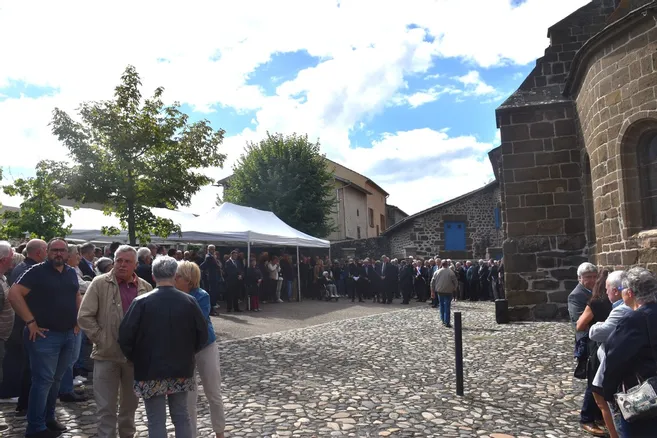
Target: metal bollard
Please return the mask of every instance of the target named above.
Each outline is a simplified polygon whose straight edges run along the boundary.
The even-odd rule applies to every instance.
[[[456,371],[456,393],[459,397],[464,395],[463,358],[462,327],[462,316],[461,312],[454,312],[455,351],[456,365],[455,369]]]

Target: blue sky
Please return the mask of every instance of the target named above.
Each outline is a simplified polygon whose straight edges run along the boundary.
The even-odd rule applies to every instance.
[[[163,85],[168,102],[179,101],[192,120],[207,119],[227,133],[221,150],[229,156],[223,168],[204,170],[215,179],[226,177],[248,141],[258,141],[266,132],[307,133],[312,139],[319,138],[325,155],[373,179],[391,193],[388,202],[413,213],[481,186],[493,177],[486,153],[499,144],[494,109],[517,88],[547,46],[546,28],[585,4],[587,0],[420,0],[407,4],[369,0],[326,0],[282,0],[276,3],[254,0],[224,4],[201,1],[189,8],[132,3],[120,0],[111,11],[93,3],[78,0],[65,3],[48,3],[33,21],[20,20],[30,9],[22,2],[10,1],[0,17],[0,39],[14,42],[0,47],[0,147],[3,153],[2,165],[8,178],[32,175],[35,163],[42,159],[66,159],[66,150],[52,137],[48,125],[54,106],[73,114],[81,101],[109,99],[125,65],[134,64],[142,76],[144,95]],[[89,18],[102,13],[105,22],[122,21],[121,8],[131,6],[134,20],[144,25],[115,32],[97,32],[98,22]],[[184,210],[203,214],[212,204],[218,188],[205,187]],[[98,37],[84,40],[78,37],[92,32]],[[176,32],[160,32],[164,28],[176,28]]]

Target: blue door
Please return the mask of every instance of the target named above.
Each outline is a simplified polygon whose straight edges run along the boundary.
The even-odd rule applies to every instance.
[[[451,221],[444,223],[445,245],[445,250],[450,251],[466,251],[465,222],[455,222]]]

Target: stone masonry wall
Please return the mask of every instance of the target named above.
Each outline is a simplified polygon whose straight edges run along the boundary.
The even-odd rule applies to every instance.
[[[500,201],[500,192],[498,186],[492,186],[484,191],[478,192],[467,198],[450,203],[413,218],[386,234],[389,238],[391,257],[403,257],[405,248],[416,247],[416,256],[423,257],[438,255],[455,259],[467,259],[484,257],[487,247],[501,246],[501,230],[495,230],[494,209]],[[444,251],[444,221],[464,221],[466,225],[466,252]]]
[[[506,239],[503,246],[506,278],[505,291],[510,306],[520,313],[517,317],[523,319],[531,318],[550,319],[564,313],[567,296],[577,282],[576,267],[587,258],[583,197],[581,187],[580,149],[572,104],[561,103],[536,107],[498,110],[498,124],[501,130]]]
[[[636,153],[637,144],[642,133],[657,128],[657,12],[653,9],[647,9],[626,24],[618,22],[620,29],[601,36],[600,41],[581,56],[581,74],[576,79],[573,93],[580,122],[582,139],[590,156],[595,218],[595,232],[597,243],[597,263],[603,266],[617,268],[641,264],[657,272],[657,232],[644,231]]]
[[[367,257],[378,259],[383,255],[390,255],[389,239],[385,236],[371,238],[352,240],[337,242],[331,244],[331,255],[332,259],[345,259],[343,248],[355,249],[355,256],[360,259],[363,259]]]

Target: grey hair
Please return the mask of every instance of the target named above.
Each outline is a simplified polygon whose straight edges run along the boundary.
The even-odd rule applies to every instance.
[[[630,289],[634,294],[636,303],[640,305],[657,302],[657,277],[650,271],[642,267],[634,267],[626,271],[622,279],[622,285],[624,289]]]
[[[615,288],[620,289],[622,286],[622,280],[626,273],[622,270],[617,270],[608,274],[607,280],[606,280],[608,284]]]
[[[89,242],[82,244],[79,248],[80,253],[82,254],[86,254],[90,252],[95,250],[95,246],[93,243]]]
[[[156,281],[173,280],[175,277],[178,267],[178,262],[175,258],[167,256],[162,256],[155,259],[152,265],[152,275]]]
[[[593,264],[588,262],[583,262],[585,263],[580,264],[577,270],[577,274],[578,278],[581,278],[584,274],[589,273],[598,273],[598,268],[594,265]]]
[[[132,246],[128,245],[120,245],[116,250],[113,257],[117,258],[120,253],[130,252],[136,255],[137,255],[137,252]]]
[[[147,248],[152,249],[158,250],[158,246],[156,244],[150,243],[148,245],[147,243]]]
[[[152,256],[151,250],[147,247],[141,247],[136,251],[137,257],[139,260],[143,260],[145,257],[149,257]]]
[[[484,262],[485,263],[483,259],[480,259],[478,262],[479,265],[482,266],[483,266]]]
[[[8,257],[12,254],[12,248],[11,244],[7,241],[0,241],[0,260],[2,260]]]
[[[79,246],[74,244],[69,244],[68,247],[68,253],[69,255],[78,253],[79,255]]]

